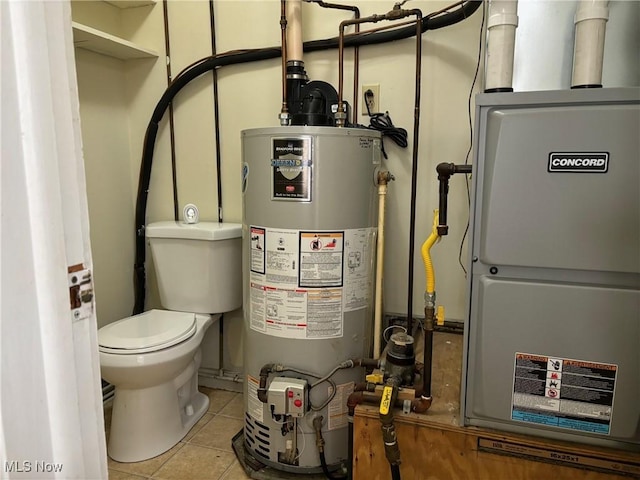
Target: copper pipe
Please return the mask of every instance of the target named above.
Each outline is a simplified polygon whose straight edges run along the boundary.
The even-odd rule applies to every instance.
[[[411,411],[419,414],[424,413],[429,409],[432,403],[432,397],[425,397],[421,396],[421,397],[415,399],[411,401]]]
[[[407,332],[412,335],[413,321],[413,280],[414,272],[413,257],[415,250],[415,229],[417,176],[418,156],[420,104],[421,93],[420,89],[421,85],[422,13],[419,9],[405,10],[395,6],[391,11],[383,15],[374,15],[358,19],[347,20],[340,23],[339,32],[339,68],[338,91],[338,111],[336,115],[336,123],[338,127],[343,127],[346,122],[346,114],[344,106],[343,91],[344,32],[344,28],[349,25],[358,25],[364,23],[376,23],[383,20],[398,20],[410,16],[416,15],[416,70],[414,116],[411,193],[409,245],[407,312]],[[437,15],[437,12],[431,15]]]
[[[357,117],[358,104],[359,68],[359,46],[354,46],[354,81],[353,104],[353,114],[354,122]],[[309,0],[324,8],[354,11],[354,19],[360,19],[360,11],[358,7],[354,6],[329,3],[319,0]],[[356,23],[355,30],[355,36],[360,32],[360,25]]]
[[[346,115],[344,101],[344,88],[343,90],[344,76],[343,66],[344,60],[344,40],[345,36],[344,31],[345,27],[351,25],[356,25],[356,27],[364,23],[376,23],[383,20],[398,20],[409,16],[416,15],[417,19],[415,22],[416,26],[418,47],[416,53],[418,65],[420,63],[422,22],[421,23],[422,15],[421,11],[416,9],[410,10],[405,10],[398,8],[393,8],[395,9],[383,15],[379,15],[375,14],[369,17],[359,18],[344,21],[340,23],[339,32],[339,68],[338,91],[338,105],[337,126],[341,127],[345,125],[346,121]],[[420,82],[420,70],[418,69],[416,81]],[[419,89],[416,93],[419,101]],[[397,25],[388,28],[399,27]],[[358,29],[356,35],[360,33]],[[383,27],[381,30],[387,27]],[[354,97],[357,97],[357,93]]]
[[[357,45],[354,49],[354,82],[353,105],[353,114],[352,116],[354,123],[357,123],[358,101],[359,97],[358,93],[359,75],[359,48]],[[356,36],[360,31],[360,25],[356,23],[355,30]],[[355,18],[360,18],[358,10]]]
[[[375,23],[385,19],[387,15],[374,15],[362,18],[358,18],[341,22],[339,28],[339,45],[338,49],[339,55],[339,68],[338,91],[338,110],[336,113],[336,123],[338,127],[343,127],[346,122],[346,115],[343,97],[343,86],[344,74],[343,70],[344,54],[344,27],[351,25],[359,25],[363,23]]]
[[[365,31],[360,34],[361,36],[365,37],[372,34],[387,30],[391,30],[398,29],[404,26],[411,25],[415,25],[415,20],[409,20],[403,22],[386,25],[379,26]],[[345,38],[348,39],[353,38],[359,36],[355,33],[345,34]]]

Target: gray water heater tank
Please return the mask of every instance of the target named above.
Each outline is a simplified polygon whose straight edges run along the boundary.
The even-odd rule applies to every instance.
[[[320,379],[345,359],[368,357],[370,346],[377,208],[375,174],[381,163],[380,133],[363,129],[299,126],[247,130],[242,132],[243,172],[243,224],[245,415],[244,440],[246,449],[259,461],[274,468],[294,473],[321,473],[321,467],[312,420],[322,415],[326,462],[330,470],[344,464],[348,456],[346,400],[355,382],[364,378],[361,368],[339,370],[331,378],[336,387],[333,398],[327,403],[334,387]],[[264,398],[258,399],[260,372],[268,364],[281,364],[284,370],[269,374]]]

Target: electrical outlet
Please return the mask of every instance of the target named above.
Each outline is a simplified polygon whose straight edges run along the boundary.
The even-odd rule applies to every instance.
[[[368,104],[370,114],[377,113],[380,111],[380,84],[366,84],[362,86],[362,93],[365,104],[364,103],[363,114],[367,114],[367,106]],[[371,90],[372,95],[367,94]]]

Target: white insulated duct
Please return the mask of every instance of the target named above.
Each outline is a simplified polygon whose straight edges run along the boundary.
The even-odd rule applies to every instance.
[[[574,21],[575,25],[575,37],[571,88],[602,87],[602,72],[606,26],[609,16],[609,0],[581,0],[577,7]]]
[[[518,24],[517,7],[517,0],[491,0],[488,5],[487,44],[485,86],[485,92],[512,91],[513,68],[516,28]]]
[[[302,21],[301,8],[302,0],[286,0],[286,7],[287,29],[286,31],[287,55],[287,61],[303,61]]]

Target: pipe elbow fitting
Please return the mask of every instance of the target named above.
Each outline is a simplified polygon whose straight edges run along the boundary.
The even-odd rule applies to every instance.
[[[266,376],[274,370],[275,366],[275,364],[273,363],[268,363],[263,366],[260,371],[260,377]]]
[[[257,391],[257,396],[259,400],[263,403],[267,403],[268,397],[266,388],[258,388]]]
[[[259,376],[259,386],[257,390],[257,396],[259,400],[263,403],[267,403],[267,390],[266,386],[269,374],[274,371],[277,365],[270,363],[266,364],[261,368]]]
[[[430,407],[432,403],[432,397],[427,397],[421,396],[418,398],[416,398],[411,401],[411,411],[418,414],[426,412]]]
[[[356,406],[359,404],[364,402],[364,395],[363,391],[355,391],[348,396],[347,403],[347,407],[349,411],[350,412],[354,412]]]
[[[443,179],[447,179],[452,175],[453,175],[455,170],[455,166],[453,163],[449,162],[442,162],[436,166],[436,171],[440,177],[438,178],[443,177]]]

